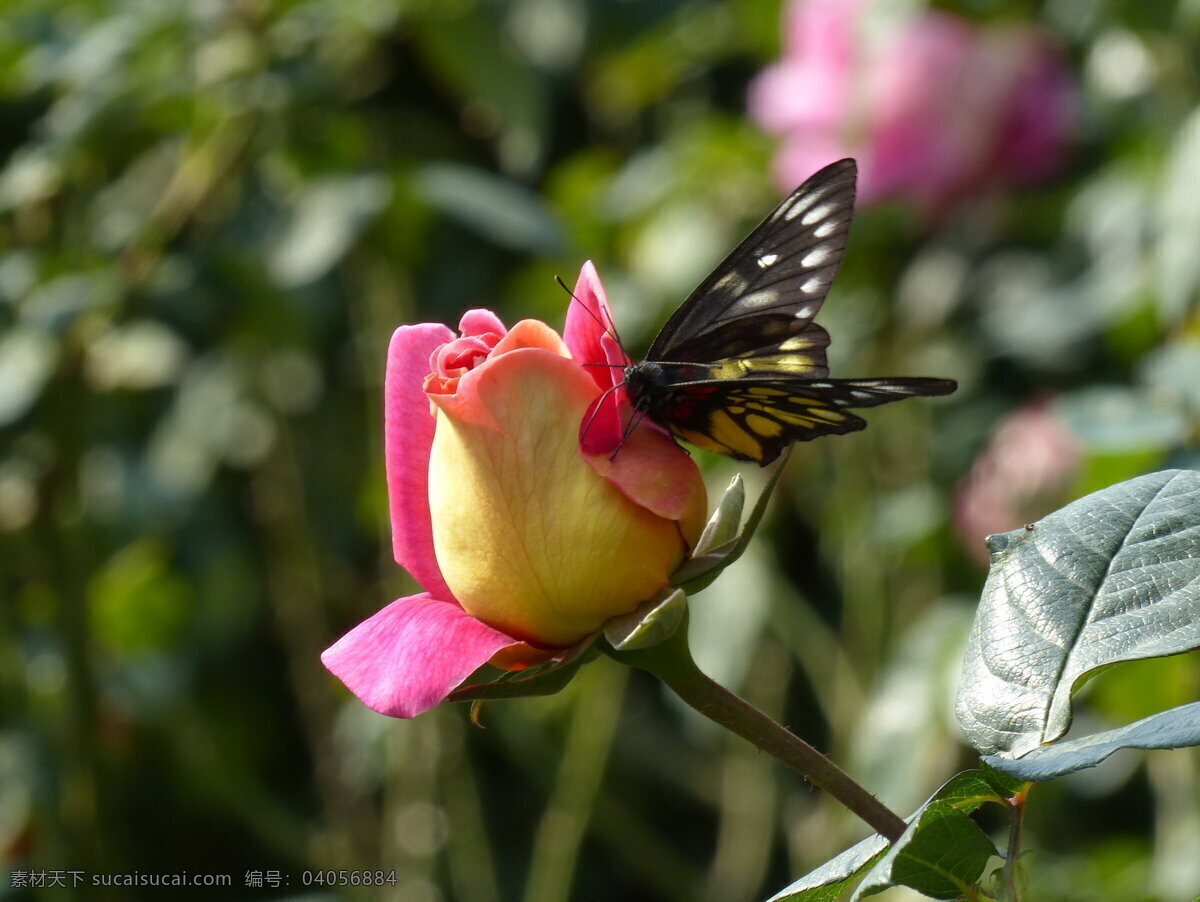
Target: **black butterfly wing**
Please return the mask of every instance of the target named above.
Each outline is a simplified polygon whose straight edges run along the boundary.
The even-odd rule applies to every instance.
[[[922,378],[827,379],[826,352],[829,334],[814,322],[843,257],[854,206],[856,163],[845,158],[814,174],[743,240],[669,319],[652,344],[645,361],[626,368],[624,384],[635,409],[694,445],[762,465],[772,462],[789,443],[861,430],[866,423],[850,411],[923,395],[945,395],[956,389],[952,380]]]
[[[807,330],[820,330],[811,322],[823,303],[843,256],[853,212],[856,175],[856,161],[844,158],[815,173],[752,231],[676,310],[656,337],[648,353],[647,360],[673,362],[707,362],[746,355],[786,344],[788,339]],[[811,361],[811,376],[824,375],[824,339],[818,358]],[[809,337],[820,343],[816,332]]]
[[[773,461],[788,444],[833,434],[843,434],[863,429],[866,423],[849,409],[872,407],[912,397],[950,394],[957,387],[953,380],[925,378],[890,378],[827,380],[749,378],[731,381],[721,379],[672,384],[654,418],[682,438],[699,447],[764,465]]]

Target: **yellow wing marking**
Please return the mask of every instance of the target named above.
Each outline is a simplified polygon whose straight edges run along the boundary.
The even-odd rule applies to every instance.
[[[730,455],[734,454],[733,449],[717,441],[704,433],[673,426],[671,428],[673,433],[691,444],[703,449],[722,454]]]
[[[775,405],[755,402],[747,402],[747,407],[752,410],[771,418],[790,425],[815,425],[819,423],[837,424],[844,422],[845,416],[839,409],[811,403],[799,410]]]
[[[757,414],[751,413],[745,416],[744,421],[747,427],[756,434],[768,437],[777,437],[783,433],[783,425],[779,420]]]
[[[719,361],[709,368],[709,377],[715,380],[731,381],[750,375],[774,373],[789,376],[822,376],[826,373],[807,352],[814,348],[821,348],[824,344],[823,335],[802,333],[790,337],[779,343],[775,353],[767,354],[752,351]]]
[[[736,452],[755,459],[761,458],[763,451],[762,444],[743,425],[739,423],[724,410],[718,409],[712,412],[709,422],[709,431],[712,438]]]

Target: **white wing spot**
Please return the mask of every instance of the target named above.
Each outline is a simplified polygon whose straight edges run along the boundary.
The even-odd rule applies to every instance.
[[[801,219],[802,224],[807,225],[812,225],[825,219],[836,210],[833,204],[820,204],[810,208]]]
[[[815,294],[821,291],[826,287],[827,283],[823,277],[817,276],[813,276],[808,279],[800,286],[800,290],[806,294]]]
[[[765,269],[775,264],[779,258],[779,254],[771,253],[759,257],[757,261],[759,267]]]
[[[818,246],[803,257],[800,262],[803,267],[808,268],[821,265],[827,261],[831,255],[829,248],[822,246]]]
[[[745,295],[737,299],[737,307],[742,308],[754,309],[761,307],[769,306],[776,302],[778,298],[778,292],[771,290],[763,290]]]
[[[828,219],[818,225],[813,231],[813,235],[818,238],[823,239],[828,237],[834,233],[840,224],[832,219]]]
[[[786,211],[783,218],[787,221],[791,221],[810,209],[811,203],[798,202]]]
[[[734,270],[731,270],[714,284],[713,288],[723,290],[740,291],[745,285],[745,279]]]

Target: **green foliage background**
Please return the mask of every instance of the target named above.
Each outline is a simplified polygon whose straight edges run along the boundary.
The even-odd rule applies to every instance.
[[[456,706],[401,723],[370,713],[319,666],[318,653],[345,629],[414,586],[390,560],[382,463],[380,384],[387,338],[400,322],[456,320],[469,305],[561,324],[565,297],[551,280],[595,259],[628,343],[641,348],[672,308],[779,195],[767,176],[773,144],[745,119],[745,84],[778,53],[778,2],[690,0],[202,0],[9,0],[0,20],[0,857],[5,868],[231,874],[234,889],[191,891],[191,898],[388,898],[416,902],[753,899],[764,897],[862,836],[864,828],[749,747],[687,714],[651,683],[599,661],[558,697],[485,705],[478,730]],[[867,432],[797,448],[763,539],[693,606],[695,655],[705,669],[832,754],[890,805],[906,813],[969,758],[950,721],[959,654],[984,574],[978,543],[954,533],[955,494],[1002,416],[1047,393],[1084,452],[1071,484],[1028,505],[1031,520],[1076,495],[1160,466],[1196,466],[1200,399],[1200,2],[964,0],[939,4],[980,21],[1036,20],[1063,40],[1084,93],[1078,139],[1067,171],[1048,185],[967,205],[931,226],[897,205],[860,213],[841,277],[824,312],[836,375],[928,374],[960,379],[954,398],[872,411]],[[1033,793],[1028,841],[1039,900],[1180,900],[1200,894],[1200,762],[1191,751],[1124,758]],[[1119,668],[1094,683],[1084,717],[1111,725],[1196,698],[1200,672],[1191,656]],[[399,884],[385,892],[302,886],[302,872],[323,868],[396,870]],[[0,899],[164,898],[152,889],[10,891],[5,880]],[[246,889],[247,871],[283,873],[289,887]],[[730,463],[704,457],[714,491],[730,477]]]

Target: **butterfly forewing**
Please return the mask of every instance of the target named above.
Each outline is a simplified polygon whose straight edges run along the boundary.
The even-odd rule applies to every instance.
[[[674,361],[710,361],[741,355],[781,342],[809,327],[826,296],[844,253],[854,203],[856,162],[846,158],[822,169],[795,191],[743,241],[685,301],[665,325],[650,348],[647,359]]]

